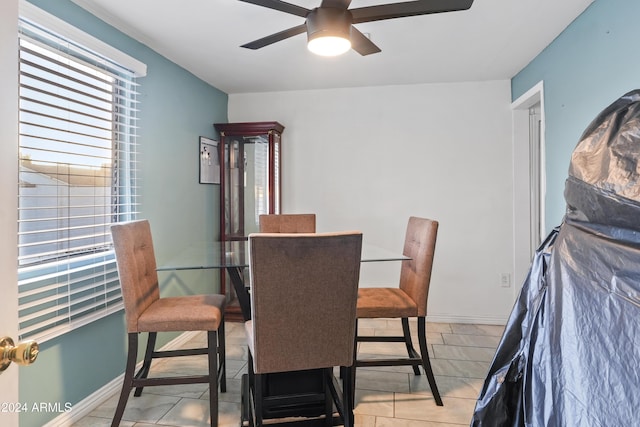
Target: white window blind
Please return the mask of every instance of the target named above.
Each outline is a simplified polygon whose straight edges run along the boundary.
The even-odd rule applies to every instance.
[[[20,72],[19,137],[19,249],[18,268],[20,339],[37,339],[41,342],[121,309],[122,299],[109,228],[112,223],[135,219],[138,205],[137,140],[137,86],[134,73],[103,56],[55,33],[21,16],[19,27]]]

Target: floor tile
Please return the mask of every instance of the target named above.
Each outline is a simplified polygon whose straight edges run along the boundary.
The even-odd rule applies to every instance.
[[[202,400],[185,398],[180,400],[168,413],[159,420],[158,424],[170,426],[185,427],[205,427],[210,426],[210,413],[209,402]],[[238,427],[240,424],[240,405],[235,403],[219,402],[219,427]]]
[[[444,403],[441,408],[436,405],[425,374],[416,376],[410,366],[390,366],[357,368],[355,417],[356,427],[451,427],[461,425],[468,426],[485,377],[504,328],[504,326],[427,322],[428,350],[437,385]],[[147,387],[141,397],[130,396],[121,427],[166,427],[209,426],[209,391],[206,384]],[[227,392],[219,394],[219,427],[240,427],[241,377],[247,370],[247,343],[243,324],[228,322],[226,326],[227,360]],[[206,357],[196,356],[155,362],[150,376],[169,375],[202,375],[208,370]],[[406,357],[406,349],[402,343],[359,343],[359,358],[375,358]],[[361,319],[359,323],[359,332],[364,335],[388,336],[402,334],[401,322],[396,319]],[[114,395],[84,418],[75,423],[73,427],[90,427],[110,426],[118,396]],[[200,347],[206,345],[206,333],[194,334],[182,347]],[[416,320],[409,320],[414,346],[418,349]]]
[[[111,427],[112,418],[103,418],[90,415],[85,417],[81,420],[73,425],[75,427]],[[120,423],[120,427],[138,427],[138,424],[132,421],[123,421]]]
[[[464,424],[469,425],[475,404],[475,400],[471,399],[449,398],[443,399],[444,406],[437,406],[432,396],[415,394],[395,394],[395,417],[403,419],[423,420],[437,422],[447,422],[455,424]]]
[[[356,389],[371,390],[408,393],[410,392],[409,381],[409,373],[403,373],[385,372],[363,369],[357,369],[356,376]]]
[[[462,377],[442,376],[435,375],[435,379],[437,388],[442,398],[451,397],[475,399],[479,396],[483,383],[483,379],[475,379]],[[415,376],[410,376],[409,381],[411,393],[433,395],[427,379],[426,375]]]
[[[440,344],[464,346],[483,347],[491,348],[494,351],[497,347],[500,340],[500,336],[490,335],[480,335],[458,334],[441,334],[443,342],[439,343],[431,341],[432,344]]]
[[[495,352],[493,349],[484,347],[457,346],[445,345],[433,345],[433,351],[434,357],[438,359],[464,360],[486,362],[491,362]]]
[[[354,422],[356,427],[377,427],[376,422],[377,417],[371,415],[357,414],[358,413],[354,414]]]
[[[475,335],[479,335],[502,336],[504,329],[504,325],[489,325],[467,324],[451,324],[451,331],[456,334]]]
[[[144,393],[138,397],[134,397],[132,392],[124,412],[122,419],[128,421],[155,423],[161,418],[178,403],[180,397],[170,396],[165,396],[148,393]],[[90,415],[100,418],[112,418],[115,412],[119,395],[115,395],[95,409]]]
[[[364,390],[360,390],[356,389],[356,394],[355,399],[356,404],[354,410],[354,414],[380,416],[393,417],[394,405],[394,393],[388,392]]]
[[[358,328],[387,328],[388,326],[388,319],[359,319],[358,322]]]
[[[427,322],[426,327],[427,334],[428,333],[434,332],[445,333],[451,333],[453,332],[452,328],[452,324],[446,323],[437,323]]]
[[[434,373],[438,375],[473,378],[485,378],[489,367],[489,362],[470,361],[460,360],[436,359],[432,359],[431,362]]]
[[[229,378],[227,380],[227,391],[224,393],[219,393],[219,401],[235,403],[241,403],[241,379]],[[200,397],[200,399],[207,400],[209,399],[209,392],[208,388]]]
[[[142,393],[148,393],[169,396],[192,398],[200,398],[209,388],[208,384],[201,383],[203,384],[185,384],[166,386],[162,386],[146,387]]]

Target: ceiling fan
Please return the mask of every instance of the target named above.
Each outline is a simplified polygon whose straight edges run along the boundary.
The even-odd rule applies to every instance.
[[[466,10],[471,7],[473,0],[420,0],[386,4],[350,9],[351,0],[323,0],[319,7],[313,9],[309,9],[279,0],[239,0],[249,3],[306,18],[304,23],[243,45],[242,47],[255,50],[307,31],[309,50],[317,54],[331,56],[341,54],[352,48],[363,56],[380,52],[380,48],[356,28],[352,24],[428,14]],[[330,46],[334,49],[329,51]]]

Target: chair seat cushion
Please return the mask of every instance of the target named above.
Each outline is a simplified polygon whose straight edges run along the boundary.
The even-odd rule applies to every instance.
[[[225,305],[225,295],[211,294],[209,295],[195,295],[161,298],[152,303],[138,318],[138,332],[192,331],[210,331],[217,330],[223,318],[223,313]]]
[[[392,318],[413,317],[417,316],[418,311],[417,306],[413,300],[402,290],[398,288],[361,288],[358,290],[357,309],[357,318]]]

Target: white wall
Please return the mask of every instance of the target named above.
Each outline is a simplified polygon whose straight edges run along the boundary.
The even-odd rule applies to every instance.
[[[438,219],[440,226],[429,303],[429,320],[498,323],[505,321],[513,305],[513,288],[502,288],[499,282],[500,273],[513,274],[513,195],[510,93],[510,81],[400,86],[229,95],[229,122],[278,120],[286,127],[283,136],[283,213],[316,212],[319,231],[357,229],[363,231],[365,242],[400,251],[402,247],[407,219],[412,215]],[[399,263],[364,265],[362,272],[362,284],[371,286],[397,283]]]

